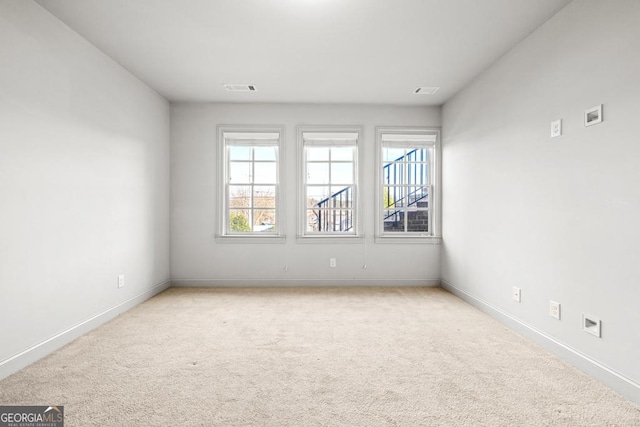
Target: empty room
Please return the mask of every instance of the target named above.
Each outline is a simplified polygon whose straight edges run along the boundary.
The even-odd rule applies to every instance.
[[[633,115],[640,117],[640,0],[0,0],[0,426],[640,426],[640,142]]]

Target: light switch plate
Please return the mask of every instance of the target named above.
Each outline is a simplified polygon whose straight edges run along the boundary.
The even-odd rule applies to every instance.
[[[563,120],[559,119],[552,122],[551,123],[551,137],[554,138],[562,135],[562,121]]]

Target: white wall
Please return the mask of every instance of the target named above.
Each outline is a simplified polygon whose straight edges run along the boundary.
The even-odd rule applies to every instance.
[[[171,126],[172,208],[171,225],[172,283],[178,285],[324,284],[327,279],[332,284],[436,284],[439,277],[439,246],[419,244],[375,244],[373,240],[374,231],[375,159],[375,126],[440,126],[440,108],[345,105],[243,104],[172,104]],[[281,165],[285,168],[286,180],[282,189],[285,195],[284,209],[287,239],[285,244],[259,244],[221,243],[215,240],[217,217],[217,171],[216,127],[221,124],[285,125],[285,158]],[[366,240],[359,243],[300,243],[296,242],[297,198],[297,179],[296,129],[297,125],[357,125],[363,127],[363,140],[360,146],[362,175],[366,177],[359,183]],[[329,257],[337,258],[337,268],[329,268]],[[286,263],[289,267],[288,272],[283,271]],[[368,269],[361,268],[365,262]]]
[[[443,174],[444,188],[442,275],[447,287],[529,334],[635,400],[640,402],[640,308],[640,141],[638,123],[640,113],[640,3],[636,0],[598,1],[576,0],[475,80],[443,108],[444,149]],[[600,317],[604,325],[601,340],[580,331],[582,312]],[[604,123],[589,127],[583,125],[583,110],[604,103]],[[550,299],[562,303],[562,321],[557,321],[548,315]],[[550,121],[563,118],[563,137],[550,139]],[[522,304],[511,300],[511,286],[522,287]]]
[[[167,285],[169,274],[169,106],[166,101],[32,1],[2,0],[0,7],[0,378],[15,370]],[[117,290],[117,274],[125,274],[125,287]]]

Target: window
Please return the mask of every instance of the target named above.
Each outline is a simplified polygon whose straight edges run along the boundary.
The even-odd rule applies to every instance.
[[[379,128],[377,132],[379,157],[378,218],[378,237],[433,237],[439,234],[438,214],[437,205],[439,198],[439,130],[431,129],[413,129]]]
[[[224,196],[222,203],[221,227],[223,236],[277,236],[281,233],[279,207],[279,152],[282,129],[234,129],[220,126],[219,135],[224,162],[222,182],[223,187],[221,192]]]
[[[299,131],[299,140],[302,156],[302,198],[301,231],[303,236],[357,236],[357,145],[359,134],[359,128],[322,129],[301,127]]]

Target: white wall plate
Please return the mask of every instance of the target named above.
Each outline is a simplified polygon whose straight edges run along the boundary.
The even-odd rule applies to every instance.
[[[552,122],[551,123],[551,137],[554,138],[562,135],[562,119],[559,119]]]

